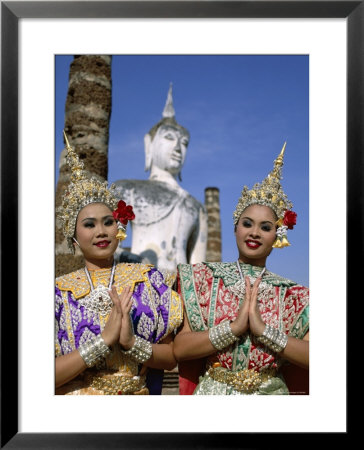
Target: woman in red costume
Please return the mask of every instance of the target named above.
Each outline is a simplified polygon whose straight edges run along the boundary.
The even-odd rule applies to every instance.
[[[266,261],[273,248],[282,248],[289,245],[286,234],[296,224],[296,214],[291,210],[292,205],[283,191],[280,183],[285,144],[269,175],[250,190],[245,185],[233,216],[239,257],[235,263],[203,263],[192,265],[182,264],[178,266],[179,293],[183,297],[185,312],[184,321],[174,341],[174,353],[180,367],[180,394],[210,395],[279,394],[306,393],[289,390],[283,374],[286,366],[307,371],[309,364],[309,325],[308,288],[266,270]]]

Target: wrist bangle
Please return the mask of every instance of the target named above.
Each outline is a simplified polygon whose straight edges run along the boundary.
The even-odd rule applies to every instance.
[[[275,352],[279,353],[279,352],[283,351],[287,344],[288,340],[288,336],[284,333],[273,327],[267,324],[266,324],[265,328],[261,336],[257,337],[258,341],[262,343]]]
[[[225,321],[209,329],[209,338],[212,344],[217,350],[221,350],[226,347],[238,340],[238,339],[232,332],[229,321]]]
[[[101,358],[104,358],[111,353],[110,349],[105,343],[101,335],[101,334],[91,340],[79,346],[78,350],[87,367],[91,367],[95,365]]]
[[[152,355],[152,343],[138,336],[135,336],[135,342],[133,346],[129,350],[125,351],[123,351],[124,355],[126,355],[130,356],[139,363],[143,363],[150,359]]]

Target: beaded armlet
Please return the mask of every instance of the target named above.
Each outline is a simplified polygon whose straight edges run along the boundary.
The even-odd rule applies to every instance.
[[[288,336],[284,333],[278,330],[267,324],[261,336],[257,337],[258,341],[262,343],[268,347],[275,352],[279,353],[279,352],[283,351],[287,344],[288,340]]]
[[[80,346],[78,350],[85,363],[88,368],[92,367],[102,358],[104,358],[111,353],[110,349],[105,343],[101,335],[98,335],[93,339]]]
[[[238,340],[238,338],[232,333],[229,321],[225,321],[209,329],[209,338],[212,344],[217,350],[221,350],[226,347]]]
[[[130,356],[139,363],[143,363],[150,359],[152,355],[152,344],[148,341],[138,336],[135,336],[135,342],[133,346],[129,350],[125,351],[123,351],[124,354]]]

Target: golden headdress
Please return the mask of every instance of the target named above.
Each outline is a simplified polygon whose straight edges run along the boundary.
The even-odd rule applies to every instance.
[[[77,217],[80,210],[88,204],[98,202],[106,204],[113,212],[118,205],[118,198],[116,197],[115,186],[111,185],[109,189],[107,181],[100,181],[95,177],[87,178],[83,163],[69,143],[65,132],[63,132],[68,153],[65,160],[71,169],[71,180],[63,197],[62,204],[59,211],[59,215],[62,225],[62,229],[67,241],[70,250],[74,255],[74,247],[72,241],[74,236]]]
[[[290,245],[287,239],[286,234],[287,229],[292,229],[296,222],[296,214],[291,209],[293,205],[288,199],[282,188],[280,181],[282,177],[282,173],[283,159],[286,146],[286,141],[279,155],[274,162],[274,166],[272,171],[268,175],[261,183],[256,183],[251,190],[244,186],[236,208],[233,214],[234,225],[236,225],[243,211],[249,206],[255,204],[268,206],[274,211],[278,218],[276,224],[278,225],[277,234],[277,238],[273,245],[276,248],[281,248]]]

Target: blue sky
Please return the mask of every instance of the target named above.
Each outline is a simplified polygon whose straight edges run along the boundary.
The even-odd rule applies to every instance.
[[[297,214],[297,226],[287,233],[291,246],[286,249],[274,249],[267,262],[268,269],[308,286],[309,282],[309,73],[309,58],[305,55],[118,55],[112,57],[112,109],[110,126],[108,182],[112,183],[119,179],[147,179],[149,174],[144,171],[144,136],[161,118],[170,82],[173,82],[173,98],[177,122],[190,131],[190,141],[182,174],[181,186],[203,203],[205,187],[217,187],[220,191],[221,224],[222,228],[222,261],[234,261],[238,258],[233,228],[232,215],[244,184],[250,187],[264,178],[273,167],[273,162],[287,140],[282,185]],[[64,126],[64,113],[70,63],[73,59],[72,55],[60,55],[55,58],[56,137],[56,182],[58,178],[59,155],[63,147],[62,130]]]

